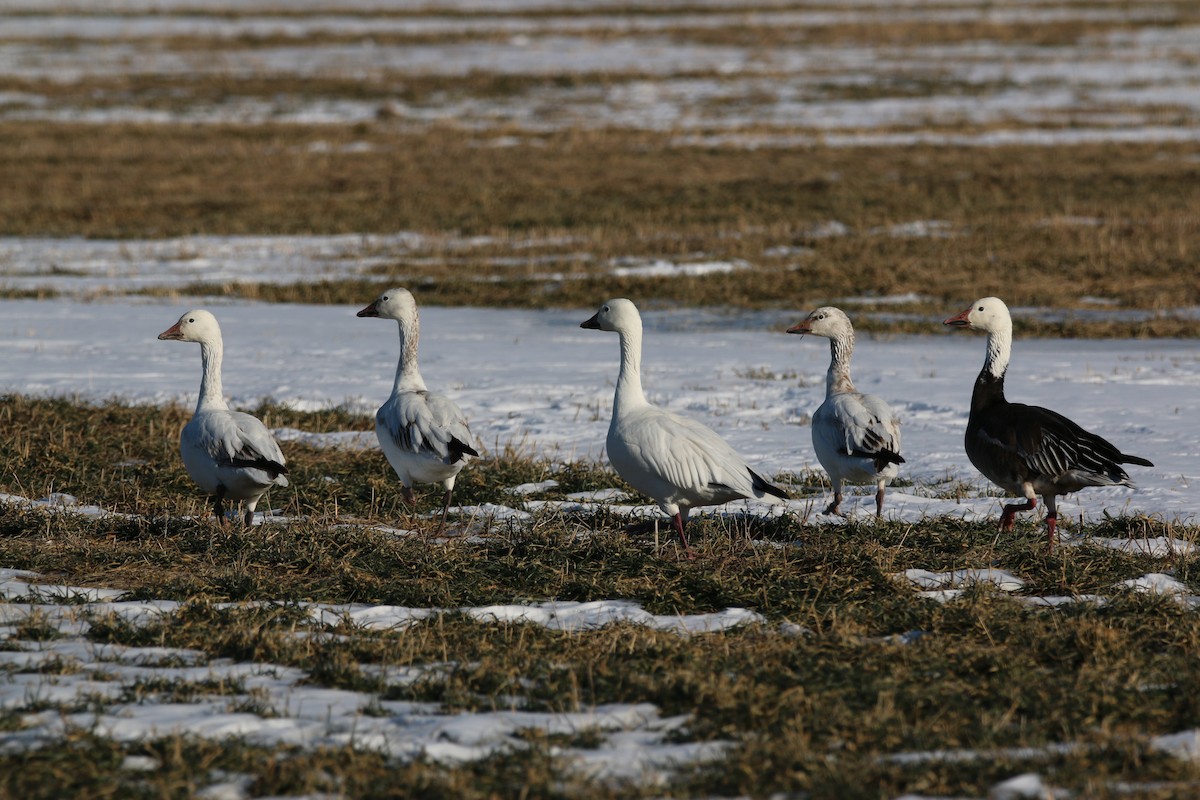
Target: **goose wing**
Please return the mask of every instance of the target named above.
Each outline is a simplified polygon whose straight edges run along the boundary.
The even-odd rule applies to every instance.
[[[1129,477],[1118,464],[1127,462],[1130,457],[1124,455],[1111,443],[1099,436],[1084,429],[1066,417],[1048,409],[1020,404],[1009,404],[999,413],[987,414],[981,421],[975,436],[980,444],[1019,464],[1028,480],[1046,479],[1052,481],[1067,477],[1087,483],[1128,483]]]
[[[206,414],[196,418],[195,443],[212,457],[218,466],[261,469],[273,479],[288,473],[286,460],[279,445],[264,424],[252,415],[242,412],[231,411]]]
[[[623,435],[631,455],[639,460],[646,471],[687,495],[730,494],[734,497],[755,497],[754,476],[748,466],[725,440],[702,424],[657,408],[651,408],[629,423]]]
[[[468,456],[478,456],[473,437],[463,414],[456,404],[447,397],[425,391],[406,391],[395,394],[377,412],[377,422],[382,424],[398,448],[415,453],[425,453],[450,464],[463,460]]]
[[[834,395],[832,406],[839,446],[848,455],[871,458],[877,462],[876,468],[881,469],[888,463],[906,463],[900,455],[901,438],[899,421],[887,403],[878,396],[854,393]]]

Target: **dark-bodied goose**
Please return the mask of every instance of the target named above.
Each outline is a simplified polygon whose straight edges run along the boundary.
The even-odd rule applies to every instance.
[[[654,500],[665,514],[670,516],[683,545],[688,548],[684,530],[691,507],[716,505],[739,499],[757,498],[777,503],[787,498],[786,493],[755,473],[727,442],[706,426],[650,404],[641,386],[642,321],[635,305],[627,299],[613,299],[602,305],[596,314],[581,324],[582,328],[617,332],[620,343],[620,367],[615,391],[612,418],[606,441],[607,456],[618,474],[633,487]]]
[[[986,360],[974,386],[964,446],[971,463],[986,477],[1005,491],[1027,498],[1025,503],[1005,505],[1000,524],[1002,530],[1012,529],[1015,512],[1035,509],[1037,494],[1042,496],[1046,506],[1049,542],[1052,549],[1056,530],[1056,497],[1089,486],[1134,485],[1120,464],[1154,465],[1149,460],[1124,453],[1108,441],[1055,412],[1041,407],[1010,403],[1004,397],[1004,380],[1011,353],[1012,325],[1008,307],[997,297],[982,298],[958,315],[944,321],[946,325],[988,332]]]
[[[213,497],[214,512],[220,521],[224,519],[224,500],[245,501],[244,523],[249,527],[258,501],[273,486],[288,487],[286,460],[277,442],[261,421],[249,414],[230,410],[223,396],[222,375],[223,344],[220,328],[214,316],[206,310],[193,310],[182,315],[174,325],[159,335],[157,339],[196,342],[201,345],[202,375],[199,397],[194,415],[181,431],[180,448],[186,471],[202,490]]]
[[[843,482],[876,484],[876,515],[882,516],[885,487],[898,475],[898,465],[905,462],[900,453],[900,422],[885,401],[877,396],[856,391],[850,376],[850,362],[855,343],[853,326],[845,313],[834,307],[823,307],[815,310],[803,321],[788,329],[788,333],[818,335],[830,339],[831,359],[827,375],[825,400],[812,417],[812,441],[818,460],[830,477],[834,494],[832,502],[825,510],[825,514],[840,514]]]
[[[403,496],[410,505],[416,503],[412,488],[414,483],[440,483],[444,490],[440,529],[444,527],[456,477],[470,458],[479,456],[466,420],[458,406],[446,396],[429,391],[418,369],[417,354],[420,330],[417,306],[411,293],[402,287],[387,291],[357,313],[357,317],[372,317],[395,320],[399,327],[400,353],[392,394],[376,413],[376,432],[383,452],[403,484]]]

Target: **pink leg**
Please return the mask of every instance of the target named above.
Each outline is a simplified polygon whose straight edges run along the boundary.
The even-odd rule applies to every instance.
[[[1037,502],[1036,497],[1029,497],[1025,503],[1021,504],[1012,504],[1004,506],[1004,508],[1000,522],[1000,531],[1006,531],[1013,530],[1015,514],[1020,511],[1027,511],[1036,508]]]
[[[1056,495],[1046,495],[1044,499],[1047,510],[1047,519],[1046,517],[1049,545],[1049,550],[1052,554],[1054,548],[1057,526]]]
[[[688,558],[694,558],[695,556],[688,543],[684,531],[684,521],[681,513],[676,513],[672,519],[676,530],[680,538]]]
[[[672,517],[674,526],[685,548],[688,548],[688,544],[684,530],[684,525],[681,513],[677,513]]]
[[[883,507],[885,490],[884,486],[880,485],[876,494],[877,518],[882,518],[882,509]]]

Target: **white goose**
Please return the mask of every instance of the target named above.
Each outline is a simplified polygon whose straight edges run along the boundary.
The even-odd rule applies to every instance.
[[[582,328],[617,332],[620,340],[620,368],[615,391],[612,419],[606,441],[607,455],[616,472],[634,488],[653,499],[664,513],[671,517],[684,547],[688,547],[684,529],[691,507],[713,505],[751,497],[780,503],[788,495],[754,472],[729,444],[706,426],[650,404],[643,392],[640,376],[642,325],[637,307],[627,299],[613,299],[604,304],[596,314],[581,324]]]
[[[220,328],[215,317],[206,310],[193,310],[182,315],[177,323],[159,335],[157,339],[198,342],[201,346],[202,376],[199,397],[194,415],[182,430],[180,440],[181,455],[187,472],[203,491],[213,496],[214,511],[218,519],[224,519],[224,500],[245,501],[244,523],[250,526],[258,500],[273,486],[288,487],[286,460],[278,444],[263,423],[250,414],[230,410],[223,396],[221,372],[223,345]]]
[[[1121,452],[1116,446],[1050,409],[1009,402],[1004,395],[1004,381],[1011,354],[1013,325],[1008,307],[997,297],[985,297],[943,323],[947,326],[985,331],[988,335],[985,362],[974,386],[964,444],[969,459],[984,476],[1010,494],[1025,497],[1027,502],[1005,505],[1000,519],[1000,530],[1012,529],[1016,512],[1035,509],[1039,493],[1044,498],[1049,545],[1053,549],[1057,520],[1056,497],[1091,486],[1134,485],[1120,464],[1154,465],[1149,460]]]
[[[898,464],[906,462],[900,455],[900,422],[886,402],[878,396],[857,392],[850,376],[850,362],[855,342],[853,326],[845,313],[834,307],[823,307],[815,310],[803,321],[788,329],[787,333],[820,335],[830,340],[831,359],[826,381],[826,398],[812,417],[812,441],[818,460],[829,475],[834,493],[833,501],[825,510],[825,514],[840,514],[843,482],[876,484],[876,515],[882,515],[885,487],[898,475]]]
[[[417,307],[412,294],[404,288],[395,288],[385,292],[369,305],[357,313],[357,317],[376,317],[398,321],[400,353],[392,394],[376,413],[376,433],[385,455],[403,484],[403,496],[410,505],[416,503],[412,489],[413,483],[440,483],[445,491],[439,531],[444,526],[456,478],[470,456],[479,457],[466,419],[458,406],[446,396],[429,392],[419,371],[417,355],[420,329]]]

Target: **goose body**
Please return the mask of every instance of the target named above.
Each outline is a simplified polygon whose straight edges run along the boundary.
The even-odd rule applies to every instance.
[[[900,454],[900,422],[886,401],[875,395],[857,392],[851,379],[849,367],[855,343],[853,327],[845,313],[835,307],[824,307],[815,310],[803,321],[788,329],[788,333],[819,335],[830,339],[831,359],[827,375],[825,400],[812,417],[812,440],[817,459],[830,477],[834,496],[825,513],[838,515],[843,497],[842,483],[876,484],[876,515],[882,515],[885,487],[898,475],[898,465],[905,461]]]
[[[394,320],[398,323],[401,349],[392,393],[376,413],[376,432],[382,450],[403,485],[405,500],[411,504],[416,501],[412,489],[415,483],[440,484],[445,492],[440,525],[444,526],[456,478],[470,457],[479,457],[465,416],[454,402],[446,396],[429,391],[419,371],[417,357],[420,328],[416,303],[410,292],[400,287],[386,291],[356,315],[360,317],[375,317]]]
[[[596,314],[581,324],[581,328],[613,331],[619,334],[621,359],[606,447],[611,464],[621,478],[654,501],[671,518],[685,548],[687,543],[684,531],[690,508],[752,498],[779,502],[788,496],[752,470],[728,443],[706,426],[649,403],[642,389],[640,374],[642,323],[636,306],[627,299],[613,299],[603,305]]]
[[[1025,503],[1005,505],[1000,524],[1002,530],[1011,529],[1016,512],[1035,509],[1039,494],[1046,504],[1049,542],[1052,548],[1056,529],[1056,497],[1092,486],[1134,485],[1121,464],[1153,465],[1149,460],[1121,452],[1116,446],[1054,411],[1040,407],[1007,402],[1004,392],[1004,380],[1011,354],[1012,324],[1007,306],[998,298],[990,297],[978,300],[972,306],[943,323],[948,326],[988,332],[986,359],[974,387],[964,445],[969,460],[984,476],[1008,493],[1027,498]]]
[[[202,378],[199,397],[194,415],[181,431],[180,449],[186,472],[202,490],[213,497],[214,511],[218,518],[224,518],[224,500],[245,502],[244,523],[250,526],[258,500],[273,486],[288,487],[286,460],[277,442],[263,423],[251,414],[230,410],[223,396],[221,374],[223,343],[219,326],[214,316],[205,310],[192,310],[181,316],[177,323],[157,337],[161,340],[193,341],[201,344]]]

